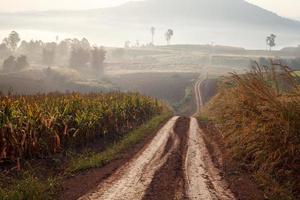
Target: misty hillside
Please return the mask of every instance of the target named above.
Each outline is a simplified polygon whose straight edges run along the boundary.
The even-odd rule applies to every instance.
[[[201,25],[202,22],[215,23],[239,23],[251,25],[258,25],[266,27],[282,27],[300,30],[300,22],[280,17],[274,13],[268,11],[257,6],[251,4],[243,0],[184,0],[147,0],[143,2],[130,2],[119,7],[104,9],[100,9],[99,12],[104,16],[113,16],[118,17],[122,16],[123,19],[128,19],[147,22],[156,22],[158,18],[160,23],[175,23],[171,21],[176,20],[176,23],[180,22]]]
[[[265,36],[273,32],[279,36],[277,43],[279,47],[291,45],[295,45],[300,43],[300,22],[281,17],[273,13],[242,0],[145,0],[147,1],[129,2],[117,7],[79,11],[58,11],[34,12],[7,14],[0,14],[0,26],[2,30],[11,29],[23,29],[52,31],[70,34],[79,36],[83,35],[103,45],[115,45],[122,46],[125,40],[135,41],[138,40],[142,43],[149,43],[150,39],[149,28],[154,25],[157,29],[155,42],[161,44],[165,44],[164,38],[163,34],[167,28],[171,28],[176,32],[172,43],[208,43],[212,42],[225,45],[241,46],[251,48],[265,48]]]

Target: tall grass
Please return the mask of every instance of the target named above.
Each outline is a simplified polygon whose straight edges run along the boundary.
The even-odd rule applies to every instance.
[[[216,120],[224,135],[224,140],[232,156],[242,162],[250,171],[254,173],[258,182],[267,189],[266,192],[273,199],[293,199],[299,197],[300,191],[300,175],[299,171],[300,167],[300,92],[298,83],[299,78],[293,74],[289,68],[280,64],[273,63],[270,67],[257,65],[248,73],[242,75],[232,74],[230,78],[223,82],[220,92],[212,101],[208,106],[206,112]]]

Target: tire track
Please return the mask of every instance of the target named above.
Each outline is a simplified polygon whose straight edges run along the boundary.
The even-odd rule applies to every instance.
[[[235,200],[234,196],[220,174],[220,172],[214,165],[204,142],[202,132],[200,129],[196,118],[173,117],[157,134],[149,144],[131,160],[114,173],[114,174],[102,182],[95,190],[80,198],[80,200],[171,200],[183,200],[187,199],[194,200]],[[203,103],[201,93],[201,86],[206,77],[201,75],[195,85],[195,93],[197,105],[197,111],[194,116],[199,114]]]
[[[195,89],[194,93],[195,91],[196,103],[197,109],[194,115],[192,116],[196,116],[201,112],[201,108],[203,105],[203,101],[201,93],[201,88],[202,84],[205,79],[202,74],[201,74],[198,79],[198,80],[195,85]]]
[[[168,121],[166,125],[161,129],[153,139],[146,147],[142,152],[138,154],[135,158],[119,169],[119,170],[106,180],[105,180],[98,186],[96,190],[82,197],[78,199],[82,200],[135,200],[142,199],[146,190],[151,182],[154,176],[156,171],[166,162],[169,156],[173,150],[173,146],[168,152],[164,153],[169,139],[174,134],[173,130],[178,117],[174,117]]]
[[[144,200],[180,200],[187,199],[185,192],[184,164],[186,152],[187,145],[186,144],[186,139],[187,133],[189,129],[189,125],[190,119],[181,117],[176,123],[174,130],[174,134],[170,139],[172,147],[172,151],[164,165],[156,172],[151,183],[148,188],[143,199]]]
[[[236,198],[234,196],[228,188],[227,184],[222,178],[218,169],[214,167],[211,159],[201,134],[201,131],[195,118],[191,118],[189,135],[188,138],[188,146],[185,164],[186,181],[187,195],[190,200],[233,200]]]

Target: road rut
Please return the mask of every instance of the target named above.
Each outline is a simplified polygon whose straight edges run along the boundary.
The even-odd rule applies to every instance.
[[[173,117],[173,118],[166,123],[166,124],[157,134],[144,150],[138,154],[136,158],[135,158],[119,169],[119,170],[106,180],[105,180],[98,186],[96,190],[78,199],[85,200],[129,200],[135,200],[142,199],[146,190],[151,182],[156,171],[165,163],[169,156],[172,151],[173,146],[168,152],[164,151],[170,136],[174,135],[174,126],[178,118],[179,117]]]
[[[191,118],[189,135],[188,138],[188,146],[185,165],[185,169],[187,184],[187,195],[189,199],[194,200],[213,200],[217,199],[226,200],[231,200],[235,199],[234,196],[228,188],[227,184],[222,178],[218,169],[214,167],[213,163],[204,142],[202,135],[202,130],[200,130],[197,120],[195,118]]]
[[[234,200],[235,198],[220,174],[220,171],[214,166],[203,139],[203,133],[199,126],[196,118],[172,117],[166,124],[157,134],[148,145],[147,145],[132,159],[118,170],[112,175],[103,181],[91,192],[80,198],[80,200],[176,200],[183,200],[187,199],[194,200]],[[199,114],[203,105],[201,90],[201,85],[205,78],[201,75],[195,85],[195,93],[197,104],[197,110],[194,116]]]

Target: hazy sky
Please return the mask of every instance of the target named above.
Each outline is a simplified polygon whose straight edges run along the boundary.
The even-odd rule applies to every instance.
[[[0,0],[1,6],[0,11],[13,11],[36,10],[41,10],[62,9],[86,9],[104,7],[114,6],[125,2],[130,0]],[[246,0],[255,4],[277,13],[282,16],[284,16],[300,20],[300,0]]]

